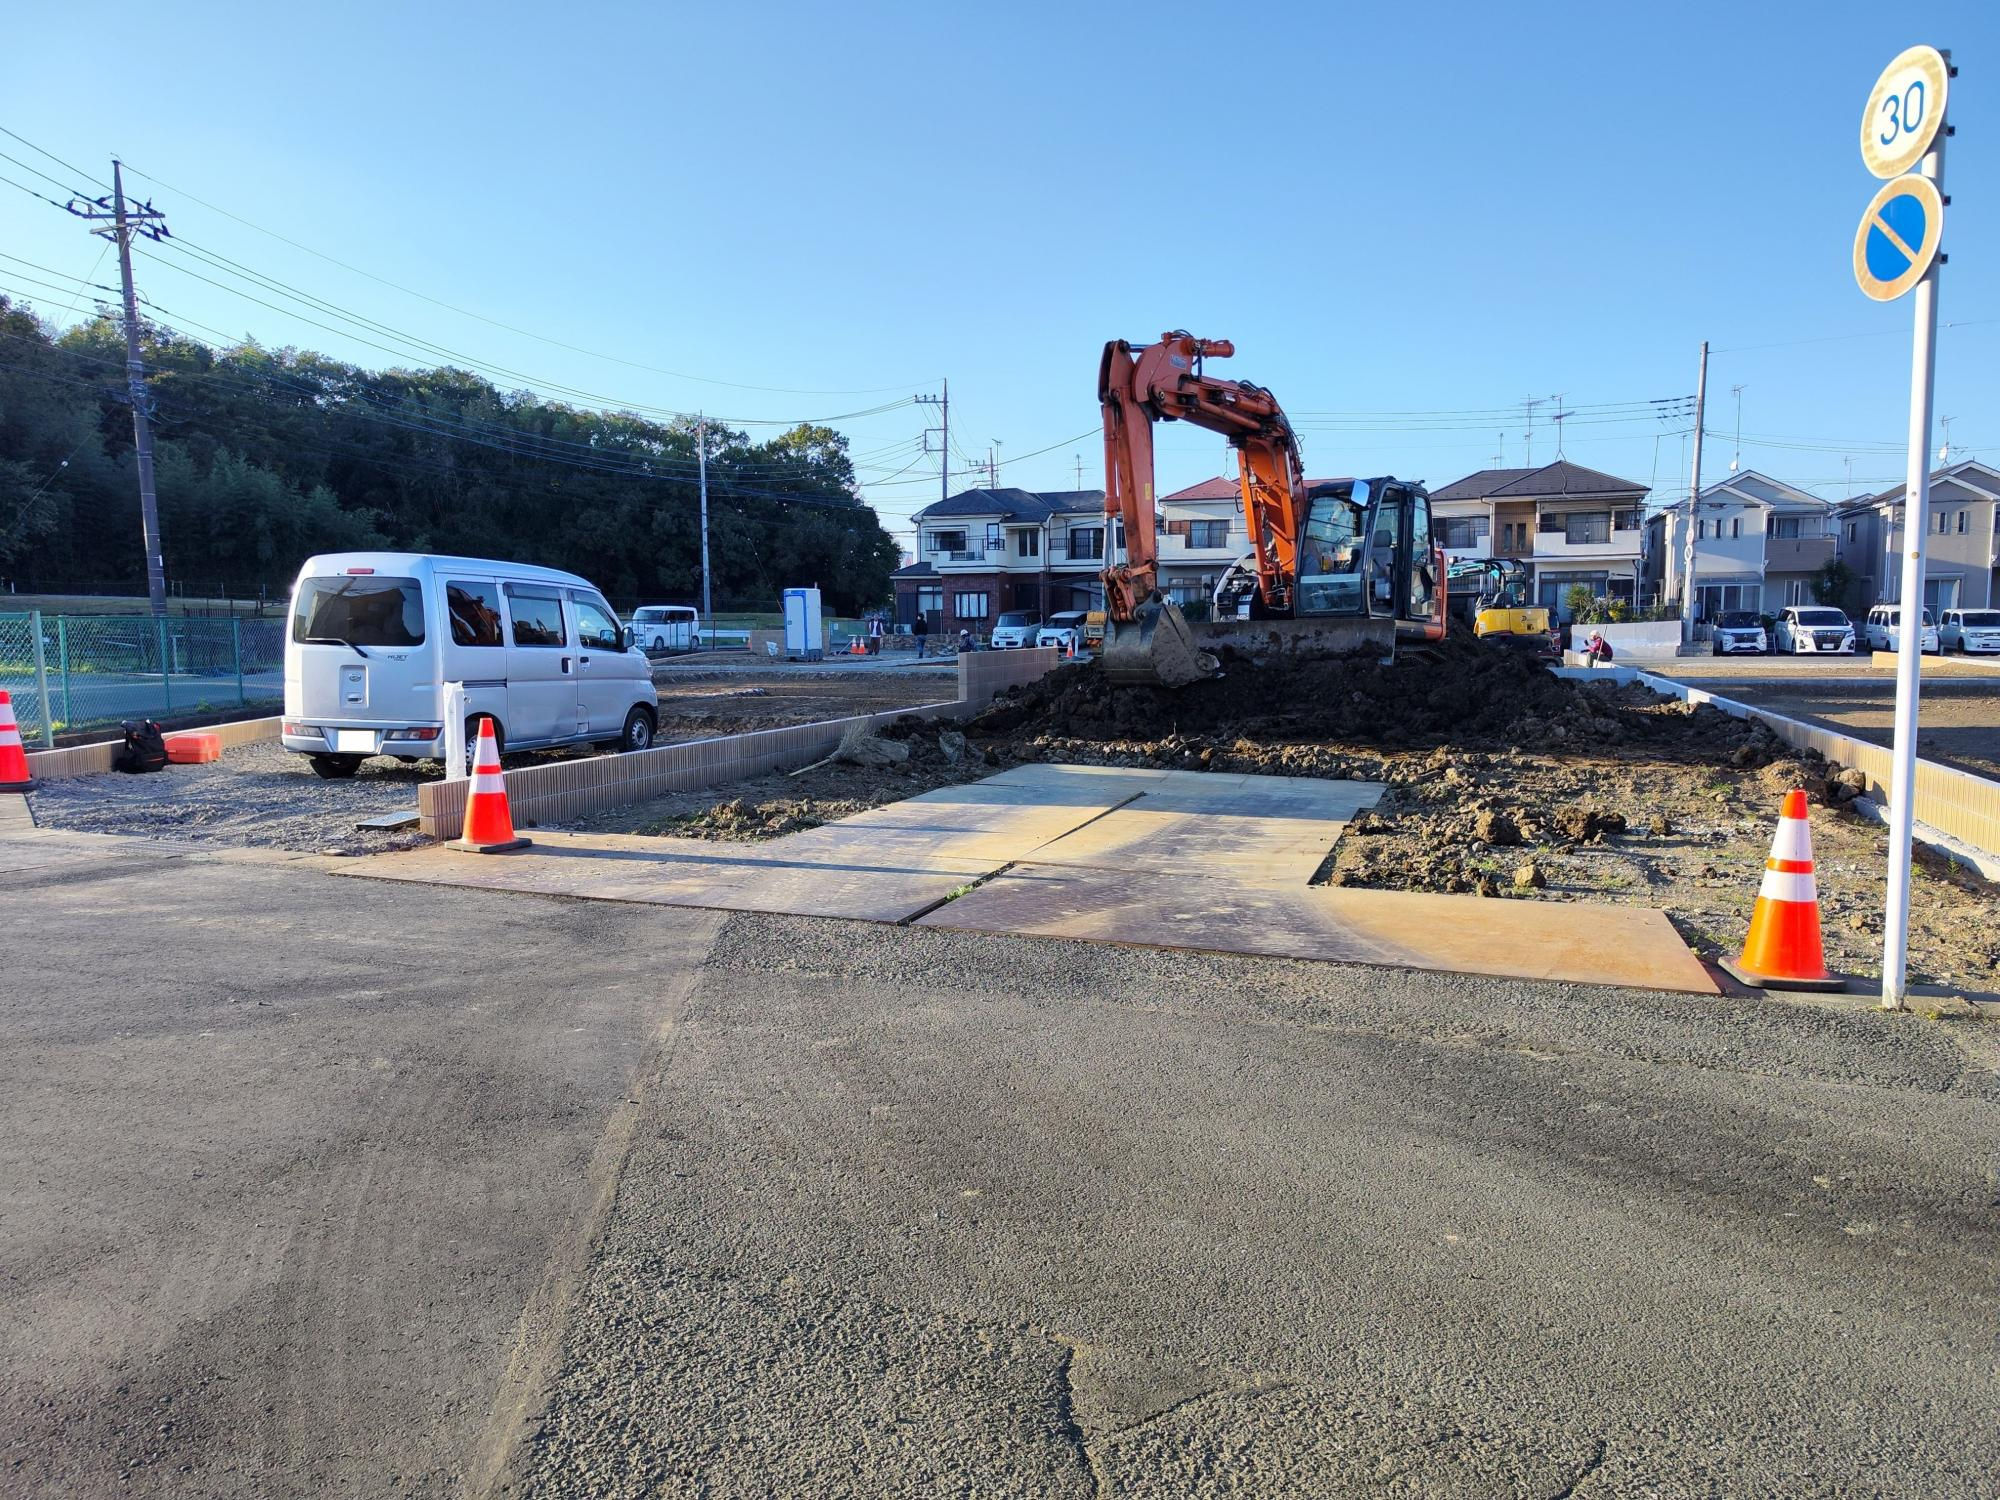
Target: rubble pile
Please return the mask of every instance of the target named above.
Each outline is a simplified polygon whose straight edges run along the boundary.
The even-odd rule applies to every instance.
[[[1406,651],[1388,668],[1366,657],[1260,662],[1225,652],[1222,674],[1178,690],[1112,685],[1091,662],[1065,666],[1041,680],[1015,688],[968,724],[972,737],[1015,759],[1047,759],[1093,747],[1115,760],[1140,759],[1171,764],[1304,775],[1351,775],[1356,752],[1451,748],[1465,751],[1592,754],[1628,749],[1652,757],[1756,768],[1786,753],[1782,743],[1760,724],[1659,695],[1641,687],[1560,679],[1524,656],[1455,638],[1435,646]]]

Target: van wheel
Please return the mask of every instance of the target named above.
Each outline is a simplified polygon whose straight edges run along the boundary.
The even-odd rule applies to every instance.
[[[636,705],[628,712],[619,744],[620,752],[636,752],[652,748],[655,730],[655,720],[653,711],[642,705]]]
[[[330,754],[326,755],[312,755],[308,757],[311,768],[318,777],[325,779],[347,779],[355,775],[364,757],[357,754]]]

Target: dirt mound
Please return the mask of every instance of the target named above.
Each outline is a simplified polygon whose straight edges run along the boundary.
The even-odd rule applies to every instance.
[[[1343,745],[1403,749],[1436,747],[1552,753],[1593,751],[1626,744],[1751,767],[1766,764],[1783,748],[1765,729],[1706,706],[1692,708],[1639,687],[1561,679],[1522,655],[1456,637],[1436,646],[1406,651],[1388,668],[1366,657],[1261,663],[1225,652],[1222,674],[1177,691],[1112,685],[1093,662],[1065,666],[1036,682],[1015,688],[968,724],[974,737],[1031,751],[1037,742],[1074,741],[1169,746],[1176,761],[1257,745]],[[1324,774],[1301,765],[1298,774]]]

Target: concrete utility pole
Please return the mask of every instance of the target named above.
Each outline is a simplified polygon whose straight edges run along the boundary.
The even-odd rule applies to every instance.
[[[914,398],[917,404],[937,406],[941,414],[940,441],[940,500],[949,499],[949,468],[950,460],[949,437],[949,402],[948,379],[941,382],[942,394],[937,396],[920,395]],[[927,452],[930,429],[926,429],[924,436]]]
[[[1695,629],[1697,516],[1701,486],[1706,377],[1709,349],[1708,341],[1701,343],[1695,410],[1691,483],[1685,521],[1683,595],[1683,635],[1685,644],[1693,644]]]
[[[142,534],[151,611],[155,617],[165,617],[165,586],[144,365],[141,356],[130,247],[134,234],[158,240],[170,237],[162,214],[147,203],[128,206],[122,187],[122,164],[114,157],[114,187],[110,199],[69,200],[68,211],[98,226],[91,232],[116,242],[121,274],[124,334],[127,352],[128,397],[132,410],[142,517]]]
[[[697,436],[700,507],[702,595],[701,613],[705,627],[712,630],[712,597],[710,565],[708,510],[708,488],[706,474],[706,431],[705,416],[698,417]]]

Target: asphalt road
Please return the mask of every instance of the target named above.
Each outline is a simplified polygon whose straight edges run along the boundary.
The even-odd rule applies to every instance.
[[[0,875],[0,1463],[16,1493],[82,1495],[1299,1495],[1990,1494],[1999,1451],[2000,1228],[1995,1226],[2000,1047],[1984,1025],[1538,985],[383,885],[228,859],[88,861]]]

